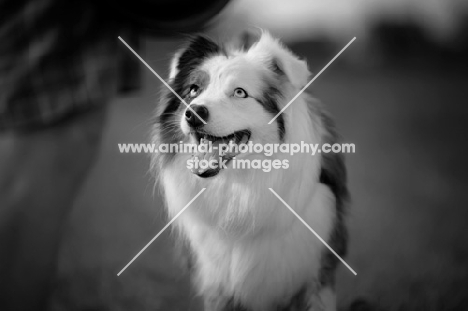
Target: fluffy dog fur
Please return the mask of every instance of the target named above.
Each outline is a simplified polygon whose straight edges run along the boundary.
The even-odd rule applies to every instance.
[[[205,299],[205,310],[227,311],[316,310],[335,310],[334,273],[338,260],[267,188],[272,188],[341,256],[345,255],[346,233],[343,221],[344,204],[347,195],[345,169],[341,156],[337,154],[298,154],[291,156],[282,153],[273,155],[270,159],[289,160],[289,168],[273,170],[267,173],[257,169],[222,169],[215,176],[203,178],[187,169],[187,161],[192,155],[179,153],[160,153],[153,156],[152,168],[159,180],[166,202],[169,216],[174,217],[203,187],[207,190],[174,222],[193,252],[193,270],[196,289]],[[299,59],[265,31],[254,45],[241,48],[223,47],[203,36],[195,37],[182,49],[176,53],[170,67],[169,84],[189,105],[204,105],[209,111],[207,124],[194,129],[189,126],[184,115],[187,108],[169,91],[165,89],[158,109],[153,136],[155,144],[189,142],[194,130],[221,138],[239,130],[249,130],[253,143],[335,143],[336,137],[331,121],[316,101],[304,93],[270,125],[268,123],[298,92],[308,81],[310,75],[305,62]],[[266,159],[264,154],[239,154],[236,158],[255,159]],[[249,97],[241,98],[232,95],[236,88],[244,89]]]

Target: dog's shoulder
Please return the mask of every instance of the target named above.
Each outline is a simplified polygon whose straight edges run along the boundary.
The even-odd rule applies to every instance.
[[[327,152],[320,153],[321,158],[319,182],[328,187],[335,197],[336,216],[334,220],[333,228],[327,242],[336,252],[339,256],[344,257],[347,251],[347,231],[345,223],[345,217],[349,198],[349,194],[347,186],[347,172],[343,153]],[[336,129],[334,121],[324,108],[321,102],[311,97],[309,104],[310,114],[319,125],[318,127],[321,133],[321,144],[327,144],[332,145],[340,142],[341,138]],[[321,266],[320,277],[320,282],[323,287],[334,285],[334,274],[339,261],[337,257],[327,249],[324,249]]]
[[[349,196],[347,186],[347,173],[344,158],[342,153],[329,152],[329,153],[321,153],[321,167],[320,182],[325,184],[331,189],[337,200],[337,206],[345,203]],[[338,134],[333,120],[325,110],[321,109],[319,113],[323,131],[322,136],[322,144],[328,143],[328,144],[332,145],[339,142],[340,138]],[[343,206],[339,206],[341,209]]]

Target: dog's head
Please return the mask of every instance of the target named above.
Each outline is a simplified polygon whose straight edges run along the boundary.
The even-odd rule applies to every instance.
[[[270,120],[276,116],[287,103],[306,83],[310,74],[304,61],[297,58],[278,41],[264,31],[254,42],[250,42],[252,37],[247,35],[237,47],[223,47],[203,36],[194,37],[185,48],[176,53],[170,67],[169,83],[173,90],[184,100],[188,107],[172,92],[165,90],[158,113],[158,130],[159,143],[194,143],[198,144],[211,141],[215,147],[221,144],[238,144],[251,142],[260,143],[282,143],[288,134],[287,121],[282,113],[269,125]],[[194,157],[220,159],[230,161],[233,157],[249,155],[230,152],[221,155],[216,150],[210,154],[195,154]],[[192,172],[201,177],[211,177],[220,173],[220,168],[203,171],[197,170]],[[163,164],[174,159],[175,154],[161,155]]]

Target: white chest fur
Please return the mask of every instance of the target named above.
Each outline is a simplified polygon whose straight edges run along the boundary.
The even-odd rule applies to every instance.
[[[264,183],[236,183],[236,176],[230,176],[229,183],[221,178],[207,186],[204,180],[191,176],[186,176],[187,172],[175,168],[181,166],[176,164],[164,173],[163,181],[169,212],[173,216],[205,186],[207,190],[182,214],[177,222],[178,227],[189,241],[196,258],[197,286],[201,293],[212,292],[235,297],[254,310],[265,310],[271,304],[288,299],[305,284],[313,284],[317,279],[320,267],[321,256],[324,246],[267,188]],[[289,189],[275,189],[283,198],[323,239],[327,240],[333,225],[335,214],[334,197],[326,186],[319,184],[313,186],[303,180],[299,183],[291,181]],[[314,190],[301,189],[305,185]],[[272,180],[271,174],[267,177]]]

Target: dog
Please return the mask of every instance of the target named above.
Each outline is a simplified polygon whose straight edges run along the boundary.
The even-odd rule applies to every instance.
[[[213,151],[191,154],[181,152],[155,153],[152,157],[151,169],[156,175],[162,191],[169,216],[174,218],[203,188],[207,188],[174,222],[176,230],[188,244],[192,254],[192,266],[194,285],[204,301],[205,311],[287,311],[336,310],[335,271],[339,261],[268,188],[273,189],[321,237],[342,257],[346,254],[347,239],[345,217],[348,193],[346,183],[346,171],[342,155],[331,153],[293,155],[278,153],[268,157],[263,154]],[[178,96],[164,88],[157,110],[152,136],[154,144],[205,143],[216,145],[228,142],[235,145],[248,142],[290,144],[304,142],[320,144],[338,142],[338,137],[332,121],[319,102],[306,93],[302,94],[269,125],[270,120],[306,85],[311,75],[305,63],[265,30],[257,38],[221,45],[203,35],[192,37],[184,47],[176,52],[170,64],[168,83]],[[287,161],[289,167],[268,171],[253,169],[232,169],[235,159],[263,160],[268,158]],[[226,162],[226,168],[219,166],[206,169],[188,169],[188,161],[202,158],[214,159],[214,163]]]

